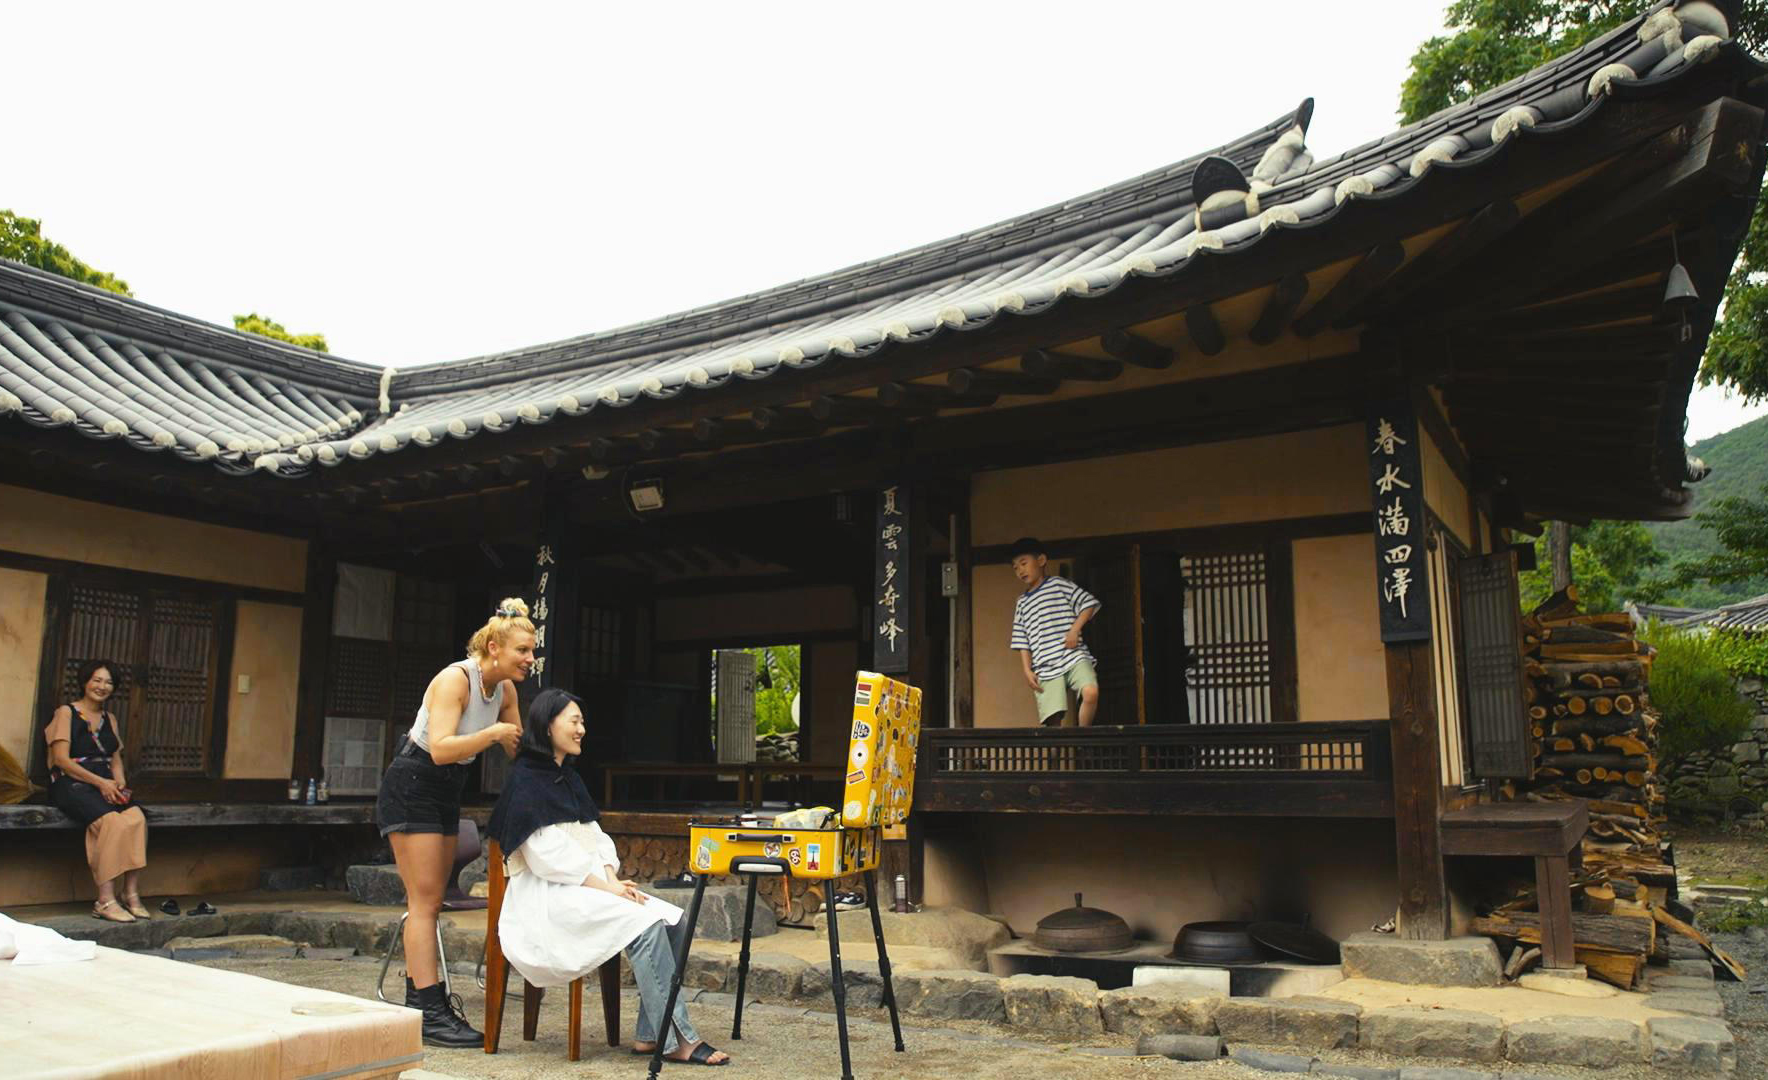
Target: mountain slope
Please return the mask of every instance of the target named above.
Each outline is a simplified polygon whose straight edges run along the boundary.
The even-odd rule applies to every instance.
[[[1714,501],[1725,496],[1761,497],[1764,484],[1768,484],[1768,417],[1763,417],[1691,445],[1690,455],[1703,459],[1712,469],[1711,476],[1692,486],[1696,513],[1711,506]],[[1670,556],[1671,564],[1717,551],[1719,546],[1710,533],[1692,520],[1646,524],[1658,546]],[[1694,607],[1710,607],[1768,593],[1768,580],[1757,580],[1724,586],[1696,585],[1673,592],[1663,602]]]

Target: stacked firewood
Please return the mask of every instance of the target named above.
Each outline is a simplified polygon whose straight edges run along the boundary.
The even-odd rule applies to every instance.
[[[1580,799],[1587,803],[1589,825],[1581,845],[1581,864],[1573,872],[1573,935],[1576,957],[1593,976],[1627,989],[1637,986],[1647,960],[1668,958],[1667,930],[1695,939],[1720,964],[1742,978],[1742,969],[1672,911],[1676,876],[1658,828],[1663,823],[1664,799],[1658,774],[1657,729],[1662,716],[1651,706],[1648,688],[1654,650],[1636,637],[1628,614],[1582,614],[1574,585],[1552,596],[1523,619],[1522,648],[1534,760],[1531,778],[1504,787],[1505,798],[1541,801]],[[1513,976],[1539,958],[1539,907],[1532,886],[1523,886],[1472,926],[1476,932],[1517,941],[1510,965]]]
[[[1658,826],[1663,820],[1664,799],[1657,771],[1657,729],[1661,716],[1650,704],[1648,689],[1653,649],[1637,640],[1628,614],[1580,614],[1574,585],[1548,599],[1523,620],[1525,685],[1535,766],[1532,778],[1521,785],[1526,799],[1587,799],[1590,825],[1582,847],[1585,873],[1605,871],[1613,878],[1626,878],[1655,889],[1658,900],[1674,882],[1674,869],[1666,864]]]

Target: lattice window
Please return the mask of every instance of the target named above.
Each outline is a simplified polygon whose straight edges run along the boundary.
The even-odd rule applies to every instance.
[[[451,585],[400,575],[397,584],[397,601],[394,613],[394,638],[402,646],[430,646],[434,650],[439,649],[444,656],[437,668],[464,654],[463,646],[453,641],[454,590]]]
[[[215,676],[214,661],[217,650],[217,605],[212,601],[157,594],[152,597],[152,619],[148,636],[146,672],[140,680],[141,714],[136,724],[136,757],[144,770],[203,774],[207,764]]]
[[[1267,589],[1267,566],[1263,551],[1184,556],[1181,561],[1184,584],[1184,638],[1186,649],[1186,698],[1189,720],[1194,723],[1260,723],[1273,721],[1273,660]],[[1222,748],[1219,753],[1222,765],[1231,767],[1259,760],[1264,751]]]
[[[328,666],[327,715],[377,719],[386,719],[389,713],[389,696],[393,681],[390,642],[356,638],[333,637],[330,661]]]
[[[372,795],[377,792],[384,763],[387,722],[383,720],[327,716],[326,720],[323,753],[324,769],[330,792],[343,795]]]
[[[621,609],[585,605],[580,609],[579,638],[580,645],[578,671],[580,678],[619,678],[622,673],[622,641],[623,621]]]
[[[92,660],[106,660],[116,665],[113,695],[107,705],[126,739],[133,740],[130,704],[134,682],[134,662],[138,647],[143,599],[140,593],[76,582],[70,587],[68,620],[63,645],[58,706],[79,698],[84,690],[79,684],[80,669]]]
[[[204,775],[210,766],[222,601],[199,595],[78,581],[70,583],[67,618],[61,650],[62,695],[68,701],[79,695],[78,670],[90,660],[105,659],[114,663],[117,686],[108,707],[118,723],[130,759],[142,774]]]

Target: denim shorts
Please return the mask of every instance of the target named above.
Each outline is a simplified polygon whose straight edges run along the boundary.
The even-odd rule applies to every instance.
[[[382,837],[392,833],[437,833],[450,836],[458,834],[461,800],[468,769],[464,764],[436,765],[425,751],[414,749],[396,755],[381,781],[376,806],[376,819]]]

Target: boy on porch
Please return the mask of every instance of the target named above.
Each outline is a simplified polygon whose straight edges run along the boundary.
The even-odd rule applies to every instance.
[[[1011,550],[1011,567],[1026,590],[1015,602],[1010,647],[1020,653],[1026,680],[1034,693],[1041,725],[1063,724],[1068,710],[1068,694],[1071,689],[1078,700],[1078,725],[1090,727],[1097,709],[1098,691],[1095,663],[1082,638],[1083,627],[1100,610],[1100,601],[1067,578],[1046,574],[1047,555],[1040,541],[1029,537],[1016,541]]]

